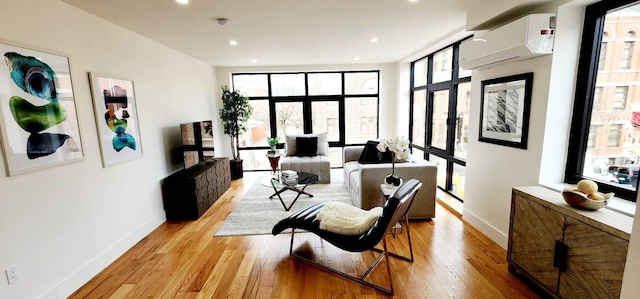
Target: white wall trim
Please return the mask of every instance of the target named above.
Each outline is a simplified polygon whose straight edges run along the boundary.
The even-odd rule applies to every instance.
[[[56,286],[41,297],[54,299],[66,298],[82,286],[123,254],[141,240],[166,221],[166,216],[164,211],[153,216],[140,226],[110,247],[88,262],[79,269],[64,279]]]
[[[499,245],[505,249],[507,249],[508,245],[508,235],[500,231],[495,227],[478,217],[474,214],[464,209],[463,214],[463,220],[474,227],[478,230],[486,235],[495,242]]]

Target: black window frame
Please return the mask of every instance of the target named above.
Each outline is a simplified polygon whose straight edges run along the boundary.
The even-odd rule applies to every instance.
[[[582,174],[583,169],[586,159],[586,151],[591,121],[591,115],[600,58],[600,51],[604,35],[605,18],[607,13],[639,2],[638,0],[620,0],[616,1],[601,1],[590,5],[586,7],[580,47],[573,114],[571,123],[564,183],[574,184],[583,179],[590,179]],[[637,185],[635,191],[601,181],[596,181],[601,192],[614,192],[616,197],[635,202],[637,195]]]
[[[416,91],[424,90],[426,98],[425,121],[425,127],[424,145],[414,143],[413,137],[414,125],[412,121],[409,122],[409,135],[411,150],[415,149],[424,152],[424,159],[429,160],[430,154],[443,159],[447,162],[446,169],[446,177],[444,186],[438,185],[438,187],[460,201],[464,200],[453,191],[453,182],[454,166],[459,165],[466,168],[466,160],[455,155],[455,132],[457,117],[458,85],[471,82],[472,76],[459,78],[460,65],[459,64],[459,48],[461,43],[473,37],[470,36],[438,49],[427,55],[411,62],[410,73],[410,92],[409,114],[412,119],[414,112],[414,95]],[[442,91],[449,90],[448,98],[447,139],[446,149],[442,149],[431,145],[433,129],[432,126],[433,122],[432,115],[434,99],[434,92]],[[452,62],[451,77],[449,80],[433,83],[433,74],[436,66],[434,55],[448,48],[452,48]],[[415,64],[426,59],[427,66],[427,81],[425,85],[414,86]]]
[[[362,70],[338,71],[301,71],[279,72],[243,72],[231,73],[231,86],[235,86],[234,81],[235,76],[252,75],[266,75],[268,92],[266,96],[250,96],[248,101],[259,100],[268,100],[269,104],[270,127],[271,137],[277,137],[276,107],[276,103],[295,102],[301,102],[303,106],[303,112],[304,122],[303,133],[312,133],[312,111],[311,107],[313,102],[318,102],[337,101],[339,104],[339,141],[329,141],[329,147],[341,147],[353,145],[363,145],[367,142],[359,143],[346,143],[346,111],[345,104],[348,99],[361,98],[369,102],[372,98],[376,98],[376,139],[379,139],[380,103],[380,70],[368,69]],[[309,74],[319,74],[321,73],[340,73],[342,80],[341,85],[341,93],[329,95],[309,95]],[[304,95],[286,96],[274,96],[272,89],[272,75],[286,75],[289,74],[304,74],[305,91]],[[345,84],[345,75],[354,73],[377,73],[377,93],[372,93],[353,94],[347,92]],[[241,151],[266,150],[271,148],[268,146],[246,146],[238,148]],[[282,143],[285,141],[281,139],[280,144],[277,148],[283,148]]]

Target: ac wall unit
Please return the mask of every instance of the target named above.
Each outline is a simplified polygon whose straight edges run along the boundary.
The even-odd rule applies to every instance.
[[[468,70],[473,69],[481,69],[488,68],[503,63],[512,62],[529,59],[543,55],[551,54],[553,49],[553,40],[555,24],[555,14],[546,13],[544,14],[532,14],[524,17],[492,30],[480,36],[476,36],[460,44],[460,58],[459,60],[461,67]]]

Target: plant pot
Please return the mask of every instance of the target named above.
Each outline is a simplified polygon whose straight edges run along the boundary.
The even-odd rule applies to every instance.
[[[384,182],[388,187],[396,187],[400,186],[403,182],[403,179],[397,175],[395,174],[390,174],[386,176]]]
[[[237,160],[230,160],[230,178],[233,180],[243,178],[243,162],[242,158]]]

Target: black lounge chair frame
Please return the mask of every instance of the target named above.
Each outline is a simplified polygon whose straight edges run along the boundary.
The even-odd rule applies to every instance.
[[[339,234],[320,229],[319,222],[315,218],[325,203],[317,203],[304,208],[283,219],[273,227],[272,234],[276,235],[288,228],[292,228],[289,254],[307,263],[375,289],[390,295],[394,294],[389,257],[393,257],[406,261],[413,262],[413,253],[408,219],[406,215],[418,191],[423,184],[417,180],[413,179],[400,186],[384,204],[382,215],[370,229],[360,235],[349,235]],[[380,253],[374,261],[361,276],[354,276],[309,259],[293,252],[294,237],[296,229],[302,229],[313,233],[337,247],[350,252],[361,252],[370,250]],[[406,228],[406,234],[409,247],[410,256],[405,256],[388,251],[386,239],[394,225],[402,220]],[[389,288],[364,280],[385,257],[389,284]],[[375,247],[382,242],[382,249]]]

